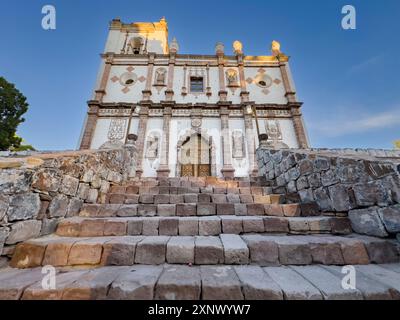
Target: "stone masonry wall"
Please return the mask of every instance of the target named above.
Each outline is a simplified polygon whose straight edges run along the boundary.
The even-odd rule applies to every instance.
[[[135,161],[136,152],[134,146],[111,150],[85,151],[44,154],[37,154],[33,157],[25,158],[0,158],[0,255],[9,255],[17,243],[51,233],[55,230],[58,222],[65,217],[70,217],[78,214],[83,203],[91,203],[102,202],[111,185],[121,183],[134,173],[135,168],[131,166]]]
[[[332,150],[325,149],[295,150],[272,150],[261,146],[257,151],[257,157],[260,174],[272,181],[276,192],[283,192],[288,194],[288,199],[305,203],[316,202],[323,212],[343,212],[348,213],[354,231],[358,233],[381,237],[387,237],[400,233],[400,151],[338,149]]]

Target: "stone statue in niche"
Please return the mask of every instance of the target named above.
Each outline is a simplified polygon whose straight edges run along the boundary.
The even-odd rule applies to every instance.
[[[233,155],[232,153],[233,158],[235,158],[240,159],[245,157],[244,150],[244,137],[242,132],[240,131],[234,131],[232,134],[232,147],[233,145],[232,151]]]
[[[236,70],[232,69],[228,69],[226,72],[227,81],[227,85],[230,86],[237,86],[238,84],[238,78]]]
[[[268,135],[269,139],[274,140],[282,140],[282,135],[280,125],[278,121],[276,120],[274,121],[266,121],[266,131]]]
[[[147,140],[146,157],[148,159],[155,159],[158,157],[159,143],[159,137],[155,135],[150,135]]]
[[[155,83],[156,81],[155,85],[165,85],[166,79],[166,70],[162,68],[156,70]]]
[[[111,141],[115,141],[123,139],[125,135],[126,123],[126,119],[112,119],[110,125],[107,137]]]

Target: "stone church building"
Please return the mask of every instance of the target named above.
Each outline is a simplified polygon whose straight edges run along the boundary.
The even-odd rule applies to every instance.
[[[192,54],[181,54],[175,38],[169,43],[167,21],[163,18],[158,22],[124,24],[117,18],[111,22],[107,41],[92,98],[88,103],[88,112],[80,140],[80,149],[95,149],[119,146],[126,142],[129,134],[137,135],[136,143],[138,154],[137,173],[144,177],[167,176],[171,177],[192,176],[241,177],[257,174],[255,151],[258,144],[258,134],[267,133],[269,145],[279,148],[308,148],[308,140],[301,113],[301,104],[296,97],[296,91],[289,67],[289,57],[282,53],[278,42],[272,41],[271,55],[261,56],[245,55],[241,42],[235,41],[232,49],[226,49],[222,43],[217,43],[214,55]]]

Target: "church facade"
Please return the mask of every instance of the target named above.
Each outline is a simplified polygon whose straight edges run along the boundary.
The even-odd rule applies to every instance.
[[[272,41],[270,56],[245,56],[241,42],[235,40],[231,54],[221,42],[216,45],[214,55],[180,54],[177,40],[168,41],[168,26],[164,18],[158,22],[126,24],[117,19],[112,20],[93,95],[88,104],[88,111],[80,140],[80,149],[95,149],[121,146],[127,141],[129,134],[135,134],[138,153],[137,175],[147,177],[211,176],[226,177],[242,177],[257,174],[255,155],[259,134],[267,133],[270,147],[283,148],[306,148],[309,144],[301,113],[302,103],[297,100],[295,87],[289,67],[289,57],[282,53],[278,42]]]

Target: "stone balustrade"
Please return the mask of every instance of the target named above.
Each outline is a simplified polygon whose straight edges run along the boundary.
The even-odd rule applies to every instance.
[[[298,149],[276,150],[260,147],[257,151],[257,158],[260,174],[273,182],[275,192],[286,193],[288,198],[305,203],[316,202],[323,212],[347,212],[351,221],[353,230],[358,233],[381,237],[393,236],[400,233],[400,152],[392,150],[332,149]]]
[[[113,149],[90,151],[59,152],[43,154],[37,153],[30,157],[8,158],[0,158],[0,255],[7,255],[17,243],[43,235],[53,233],[59,221],[66,217],[76,216],[84,203],[100,203],[105,200],[105,196],[111,185],[122,183],[135,174],[136,152],[136,147],[132,144],[119,149]]]

